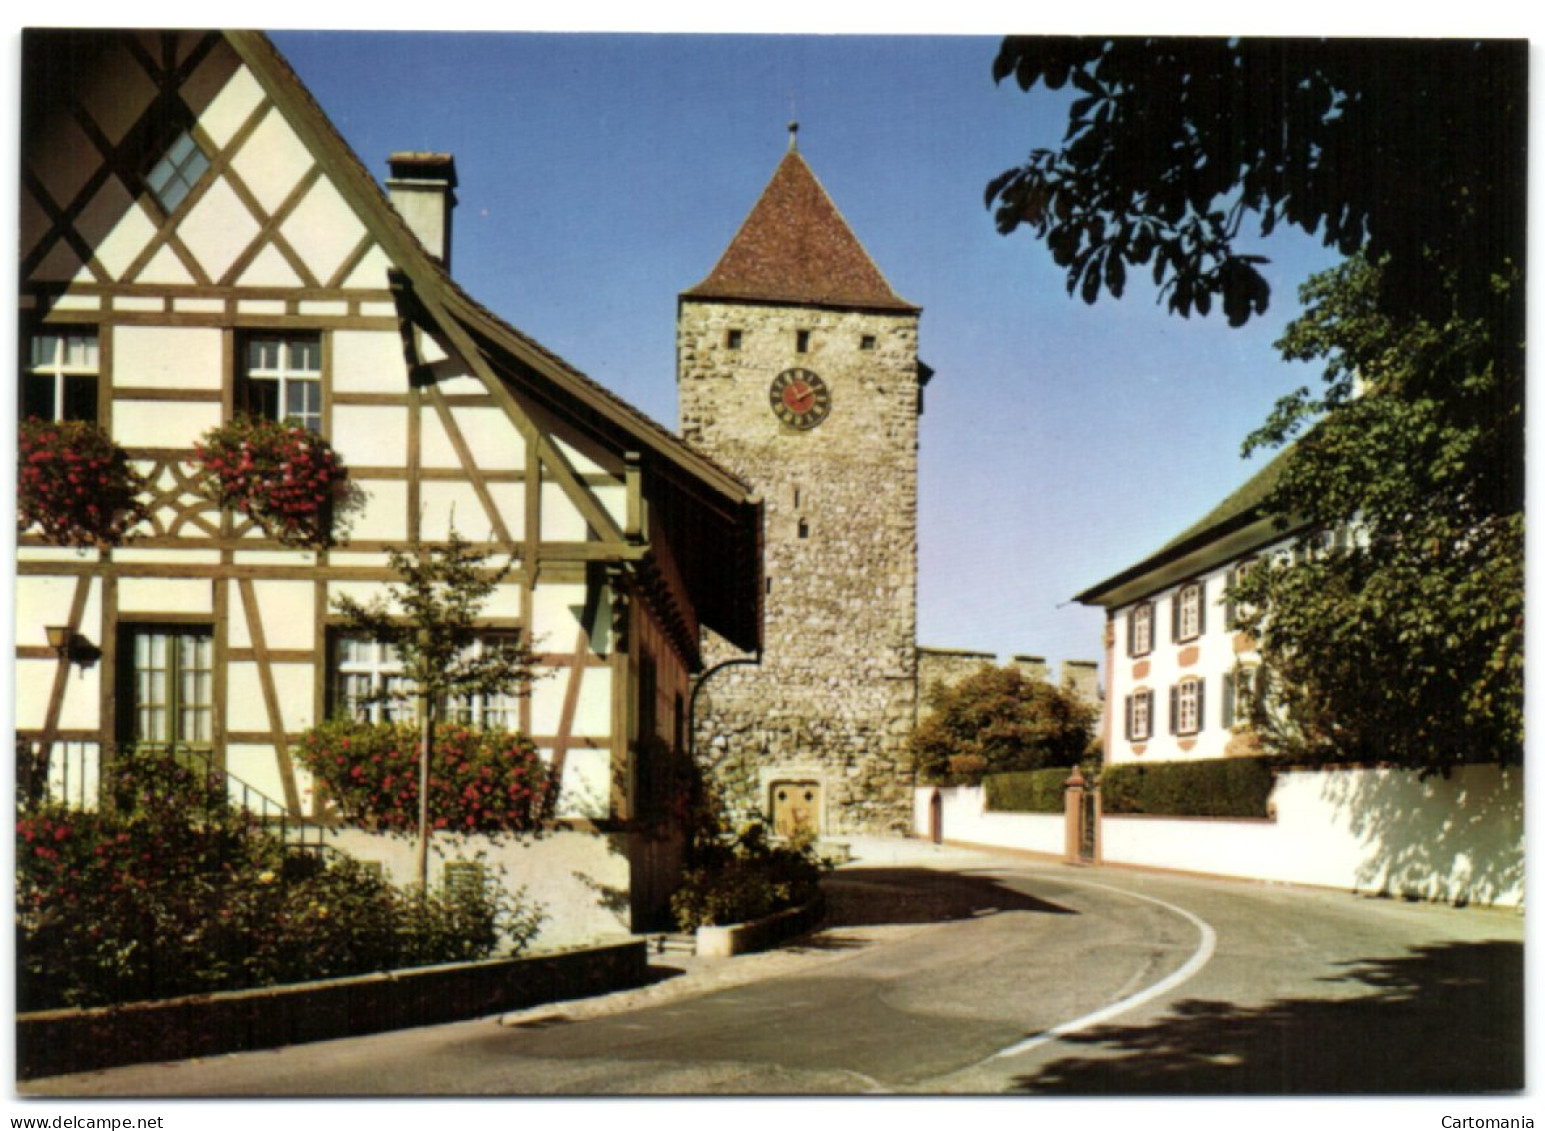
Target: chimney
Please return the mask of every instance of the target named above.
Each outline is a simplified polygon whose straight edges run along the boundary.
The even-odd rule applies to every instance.
[[[386,182],[389,198],[410,229],[428,251],[449,273],[452,229],[452,212],[456,203],[455,189],[458,184],[453,156],[449,154],[414,152],[397,152],[388,157],[389,176]]]

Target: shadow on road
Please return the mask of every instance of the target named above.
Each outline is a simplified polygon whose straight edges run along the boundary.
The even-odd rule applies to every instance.
[[[1426,946],[1407,957],[1356,961],[1331,982],[1366,986],[1373,992],[1353,998],[1283,999],[1249,1009],[1218,1001],[1186,1000],[1157,1022],[1131,1026],[1109,1025],[1063,1038],[1065,1043],[1088,1047],[1090,1056],[1067,1056],[1016,1080],[1016,1091],[1082,1095],[1420,1094],[1512,1091],[1523,1087],[1523,948],[1520,943],[1495,941]]]
[[[930,923],[977,918],[996,913],[1023,911],[1050,914],[1076,914],[1068,908],[1009,889],[995,878],[921,868],[852,868],[839,871],[823,879],[822,886],[826,901],[825,927],[841,927]]]

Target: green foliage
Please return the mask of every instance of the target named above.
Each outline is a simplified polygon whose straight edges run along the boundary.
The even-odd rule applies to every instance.
[[[165,754],[120,750],[105,786],[112,805],[95,812],[45,804],[17,819],[18,1006],[23,1010],[107,1004],[334,977],[408,966],[489,957],[503,944],[518,952],[536,934],[541,912],[494,882],[424,895],[395,888],[347,857],[302,855],[225,800],[222,777],[206,777]]]
[[[391,644],[398,650],[403,674],[413,689],[399,693],[398,698],[426,700],[432,712],[452,697],[524,693],[533,681],[532,657],[525,643],[480,650],[472,649],[479,612],[508,572],[511,562],[496,571],[488,566],[488,555],[477,552],[453,527],[443,545],[414,544],[409,550],[388,549],[389,566],[402,581],[388,585],[388,596],[364,604],[345,594],[333,601],[347,631]]]
[[[1127,763],[1105,769],[1099,781],[1104,814],[1140,814],[1194,817],[1262,818],[1269,816],[1268,803],[1275,781],[1274,762],[1266,758],[1230,758],[1137,764]]]
[[[1207,314],[1216,298],[1234,326],[1266,311],[1270,289],[1259,269],[1265,258],[1239,249],[1240,238],[1269,235],[1279,224],[1296,226],[1342,252],[1392,260],[1381,303],[1385,309],[1440,317],[1443,307],[1429,302],[1447,279],[1469,298],[1468,314],[1499,315],[1499,349],[1521,341],[1522,302],[1497,310],[1486,297],[1491,278],[1508,262],[1522,263],[1526,182],[1527,44],[1523,41],[1139,38],[1026,36],[1005,38],[992,70],[998,82],[1012,75],[1021,89],[1073,87],[1061,148],[1033,150],[1025,164],[994,178],[986,192],[1000,232],[1028,225],[1067,272],[1068,290],[1092,303],[1102,290],[1120,298],[1130,268],[1150,269],[1173,312]]]
[[[1069,690],[1027,676],[1014,668],[997,668],[985,665],[952,686],[935,687],[926,698],[932,712],[914,731],[910,744],[916,770],[925,781],[974,784],[985,774],[1071,765],[1081,760],[1089,750],[1098,712]]]
[[[1301,761],[1391,762],[1428,770],[1465,762],[1514,761],[1522,755],[1523,577],[1522,387],[1517,372],[1494,365],[1485,324],[1454,315],[1440,324],[1386,315],[1378,307],[1380,270],[1358,257],[1305,287],[1309,312],[1290,326],[1279,347],[1290,357],[1326,362],[1325,390],[1314,396],[1305,388],[1284,399],[1248,445],[1294,442],[1267,507],[1307,525],[1306,540],[1323,542],[1325,532],[1350,525],[1356,534],[1349,544],[1252,571],[1234,595],[1255,608],[1242,624],[1259,638],[1264,661],[1276,672],[1275,707],[1259,731],[1266,751]],[[1498,296],[1513,288],[1497,281]]]
[[[688,869],[671,901],[672,911],[682,931],[708,925],[724,925],[746,922],[807,903],[818,894],[820,878],[826,869],[815,855],[813,837],[794,837],[781,846],[768,843],[764,826],[753,823],[731,844],[720,842],[710,848],[700,845],[697,865]]]
[[[537,831],[552,812],[557,789],[531,740],[524,735],[449,724],[436,729],[435,758],[429,780],[429,816],[432,829],[457,833],[497,835]],[[368,830],[402,833],[416,830],[419,808],[419,731],[413,723],[374,723],[338,718],[306,731],[292,748],[296,758],[326,786],[326,793],[349,823]]]
[[[1013,772],[989,775],[984,780],[987,809],[993,811],[1048,813],[1060,813],[1064,811],[1064,797],[1066,784],[1072,773],[1072,767],[1055,767],[1041,770]]]

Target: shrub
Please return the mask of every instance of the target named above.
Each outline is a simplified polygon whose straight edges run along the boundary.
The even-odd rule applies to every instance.
[[[478,729],[459,724],[437,725],[429,783],[429,818],[433,830],[467,834],[509,834],[536,831],[553,812],[557,789],[531,740],[522,734]],[[367,830],[409,834],[417,830],[419,783],[419,731],[416,723],[372,723],[339,718],[313,728],[300,737],[294,751],[298,760],[318,778],[346,821]]]
[[[18,532],[36,526],[44,539],[56,544],[85,548],[105,548],[122,544],[131,528],[144,518],[147,512],[138,496],[145,486],[143,478],[131,467],[126,454],[95,424],[82,421],[51,422],[34,419],[25,420],[20,427],[18,457]]]
[[[320,549],[335,544],[335,525],[360,502],[341,459],[325,439],[302,426],[244,415],[206,432],[195,446],[195,459],[204,472],[203,488],[218,505],[245,513],[269,536],[287,546]]]
[[[703,863],[686,871],[681,888],[672,896],[671,908],[681,930],[745,922],[807,903],[816,896],[825,867],[815,856],[813,838],[806,836],[794,838],[784,845],[769,845],[762,825],[753,823],[730,846],[720,845],[718,853],[702,853]]]
[[[986,805],[989,810],[1012,812],[1061,813],[1064,809],[1065,785],[1072,773],[1072,767],[1059,767],[1041,770],[1014,772],[988,776],[985,780]]]
[[[21,815],[17,827],[18,1006],[23,1010],[99,1005],[348,975],[406,966],[489,957],[504,943],[517,952],[534,936],[541,913],[489,878],[481,885],[424,893],[395,887],[345,856],[300,856],[244,812],[225,804],[223,779],[205,777],[166,755],[122,751],[109,770],[110,809],[84,812],[50,804]]]
[[[1248,818],[1269,816],[1268,804],[1275,782],[1274,762],[1265,758],[1230,758],[1211,760],[1125,764],[1105,769],[1100,780],[1103,811],[1108,814],[1138,814]]]
[[[934,689],[927,698],[932,712],[914,731],[910,744],[915,767],[924,781],[974,784],[985,774],[989,774],[1074,764],[1087,754],[1098,711],[1067,689],[1028,676],[1016,669],[983,666],[954,685]]]

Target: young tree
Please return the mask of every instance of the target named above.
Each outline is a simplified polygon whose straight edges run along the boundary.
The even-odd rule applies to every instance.
[[[420,728],[420,742],[416,852],[420,889],[427,892],[430,778],[433,763],[435,724],[447,704],[456,698],[527,693],[535,675],[529,646],[525,640],[504,642],[495,647],[475,647],[475,623],[479,612],[513,564],[496,570],[488,568],[488,556],[477,551],[452,527],[445,544],[414,544],[407,550],[389,549],[390,566],[402,581],[388,587],[389,598],[378,597],[366,605],[345,594],[334,600],[346,631],[395,646],[407,690],[379,692],[378,698],[395,698],[411,702]]]
[[[926,698],[932,713],[918,725],[910,744],[917,770],[925,779],[979,778],[981,774],[1075,765],[1086,757],[1098,711],[1068,690],[1027,676],[1015,669],[984,665],[957,683],[931,689]]]

